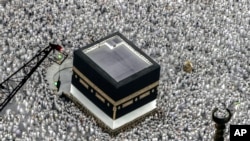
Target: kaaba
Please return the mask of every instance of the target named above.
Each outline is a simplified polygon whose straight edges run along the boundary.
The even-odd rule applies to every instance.
[[[159,84],[160,70],[160,66],[147,55],[143,52],[124,36],[120,33],[116,32],[82,48],[74,51],[73,66],[73,72],[70,92],[73,97],[79,101],[81,105],[85,107],[91,113],[108,127],[113,130],[117,129],[156,109],[157,88]]]

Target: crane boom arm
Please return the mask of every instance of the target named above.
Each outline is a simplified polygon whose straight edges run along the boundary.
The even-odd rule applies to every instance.
[[[44,60],[45,60],[52,50],[57,50],[61,52],[62,51],[62,47],[58,45],[50,44],[50,45],[37,53],[32,59],[27,62],[20,68],[12,74],[0,84],[0,110],[1,112],[4,108],[10,101],[14,96],[21,88],[26,82],[30,77],[36,70]]]

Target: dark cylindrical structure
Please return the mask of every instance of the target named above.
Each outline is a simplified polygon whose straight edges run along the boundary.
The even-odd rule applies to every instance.
[[[224,141],[224,131],[226,127],[225,123],[226,124],[230,120],[232,115],[229,109],[226,109],[228,113],[228,117],[224,118],[219,118],[215,116],[215,112],[218,111],[218,108],[216,108],[213,110],[212,117],[213,121],[216,123],[215,126],[216,129],[214,137],[214,141]]]

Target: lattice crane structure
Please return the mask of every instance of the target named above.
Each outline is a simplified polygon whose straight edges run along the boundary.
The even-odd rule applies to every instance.
[[[2,82],[0,84],[0,110],[1,112],[4,108],[11,100],[15,95],[21,88],[36,70],[41,64],[49,55],[52,51],[59,51],[64,57],[59,61],[52,58],[48,58],[50,59],[60,65],[61,65],[68,55],[60,45],[52,44],[50,43],[47,47],[37,53],[32,59],[27,62],[21,67]]]

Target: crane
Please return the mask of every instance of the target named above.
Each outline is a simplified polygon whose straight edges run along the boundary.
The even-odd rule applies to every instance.
[[[60,65],[61,65],[68,55],[60,45],[52,44],[50,43],[47,47],[40,51],[21,67],[13,73],[2,82],[0,84],[0,113],[4,108],[11,100],[15,95],[21,88],[40,65],[43,61],[47,58],[51,51],[56,52],[54,51],[59,51],[64,57],[61,61],[57,61],[53,59],[49,58],[53,61]],[[60,83],[60,80],[58,80],[59,82],[57,83]],[[60,85],[56,86],[59,87]]]

